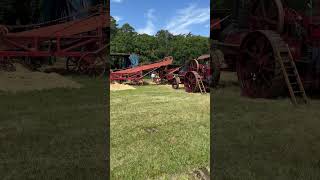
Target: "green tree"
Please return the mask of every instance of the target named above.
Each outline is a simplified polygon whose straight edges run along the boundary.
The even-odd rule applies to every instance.
[[[111,16],[110,25],[110,32],[111,40],[114,38],[117,32],[117,29],[118,25],[115,19]]]
[[[208,54],[209,50],[208,37],[196,36],[190,33],[186,35],[174,35],[166,30],[160,30],[153,36],[145,34],[139,34],[135,31],[133,27],[128,24],[124,24],[119,28],[114,18],[111,21],[111,28],[115,32],[111,34],[111,52],[124,53],[130,53],[134,52],[140,54],[140,62],[144,63],[148,63],[156,61],[163,58],[167,56],[173,56],[174,60],[174,64],[182,65],[187,61],[195,58],[203,54]]]

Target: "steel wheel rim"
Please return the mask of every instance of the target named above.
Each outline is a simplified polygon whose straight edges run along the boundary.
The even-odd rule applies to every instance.
[[[271,94],[269,94],[273,87],[273,81],[276,77],[275,68],[276,70],[276,64],[272,45],[268,38],[260,33],[255,32],[251,34],[248,38],[246,38],[241,46],[241,51],[240,60],[237,64],[237,71],[243,95],[251,97],[267,97]]]
[[[188,72],[185,76],[185,88],[187,92],[196,92],[197,90],[197,82],[195,74],[192,72]]]

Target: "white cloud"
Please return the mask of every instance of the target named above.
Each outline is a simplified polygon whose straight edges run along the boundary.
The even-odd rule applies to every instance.
[[[175,16],[169,21],[165,27],[167,30],[176,35],[179,34],[186,34],[190,32],[190,28],[195,25],[201,25],[199,24],[209,23],[210,17],[210,8],[202,8],[196,7],[198,6],[194,4],[190,4],[189,6],[183,9],[178,10]]]
[[[111,16],[118,22],[122,20],[122,17],[118,16]]]
[[[123,2],[123,0],[111,0],[111,2],[119,3]]]
[[[138,29],[137,32],[141,34],[143,34],[154,35],[156,31],[155,28],[154,22],[155,18],[154,13],[155,10],[153,9],[149,9],[146,14],[147,22],[145,27],[143,28]]]

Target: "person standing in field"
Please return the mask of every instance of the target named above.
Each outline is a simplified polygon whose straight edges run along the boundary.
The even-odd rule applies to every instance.
[[[151,74],[151,79],[154,83],[154,77],[155,79],[156,75],[153,71]]]

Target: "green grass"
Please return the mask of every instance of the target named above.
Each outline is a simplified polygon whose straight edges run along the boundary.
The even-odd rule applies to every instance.
[[[291,104],[289,99],[266,100],[264,99],[251,99],[240,96],[240,90],[233,75],[223,73],[222,77],[225,78],[222,83],[226,87],[215,90],[211,95],[214,105],[213,117],[215,126],[214,133],[215,135],[214,140],[216,165],[213,171],[215,179],[236,179],[257,180],[264,179],[299,180],[320,179],[320,100],[312,100],[310,105],[305,106],[295,107]]]
[[[187,173],[195,169],[209,166],[210,124],[209,120],[210,112],[210,95],[191,94],[185,93],[183,89],[179,90],[175,90],[168,86],[162,86],[150,85],[148,86],[141,86],[134,90],[117,91],[111,92],[111,179],[170,179],[174,177],[185,178]]]
[[[0,92],[0,176],[2,180],[11,179],[16,180],[27,179],[102,179],[106,177],[105,164],[105,144],[104,140],[105,134],[105,122],[103,98],[103,94],[104,84],[102,80],[95,79],[91,79],[87,77],[76,77],[72,78],[85,86],[80,89],[56,89],[41,91],[36,91],[13,94]]]

